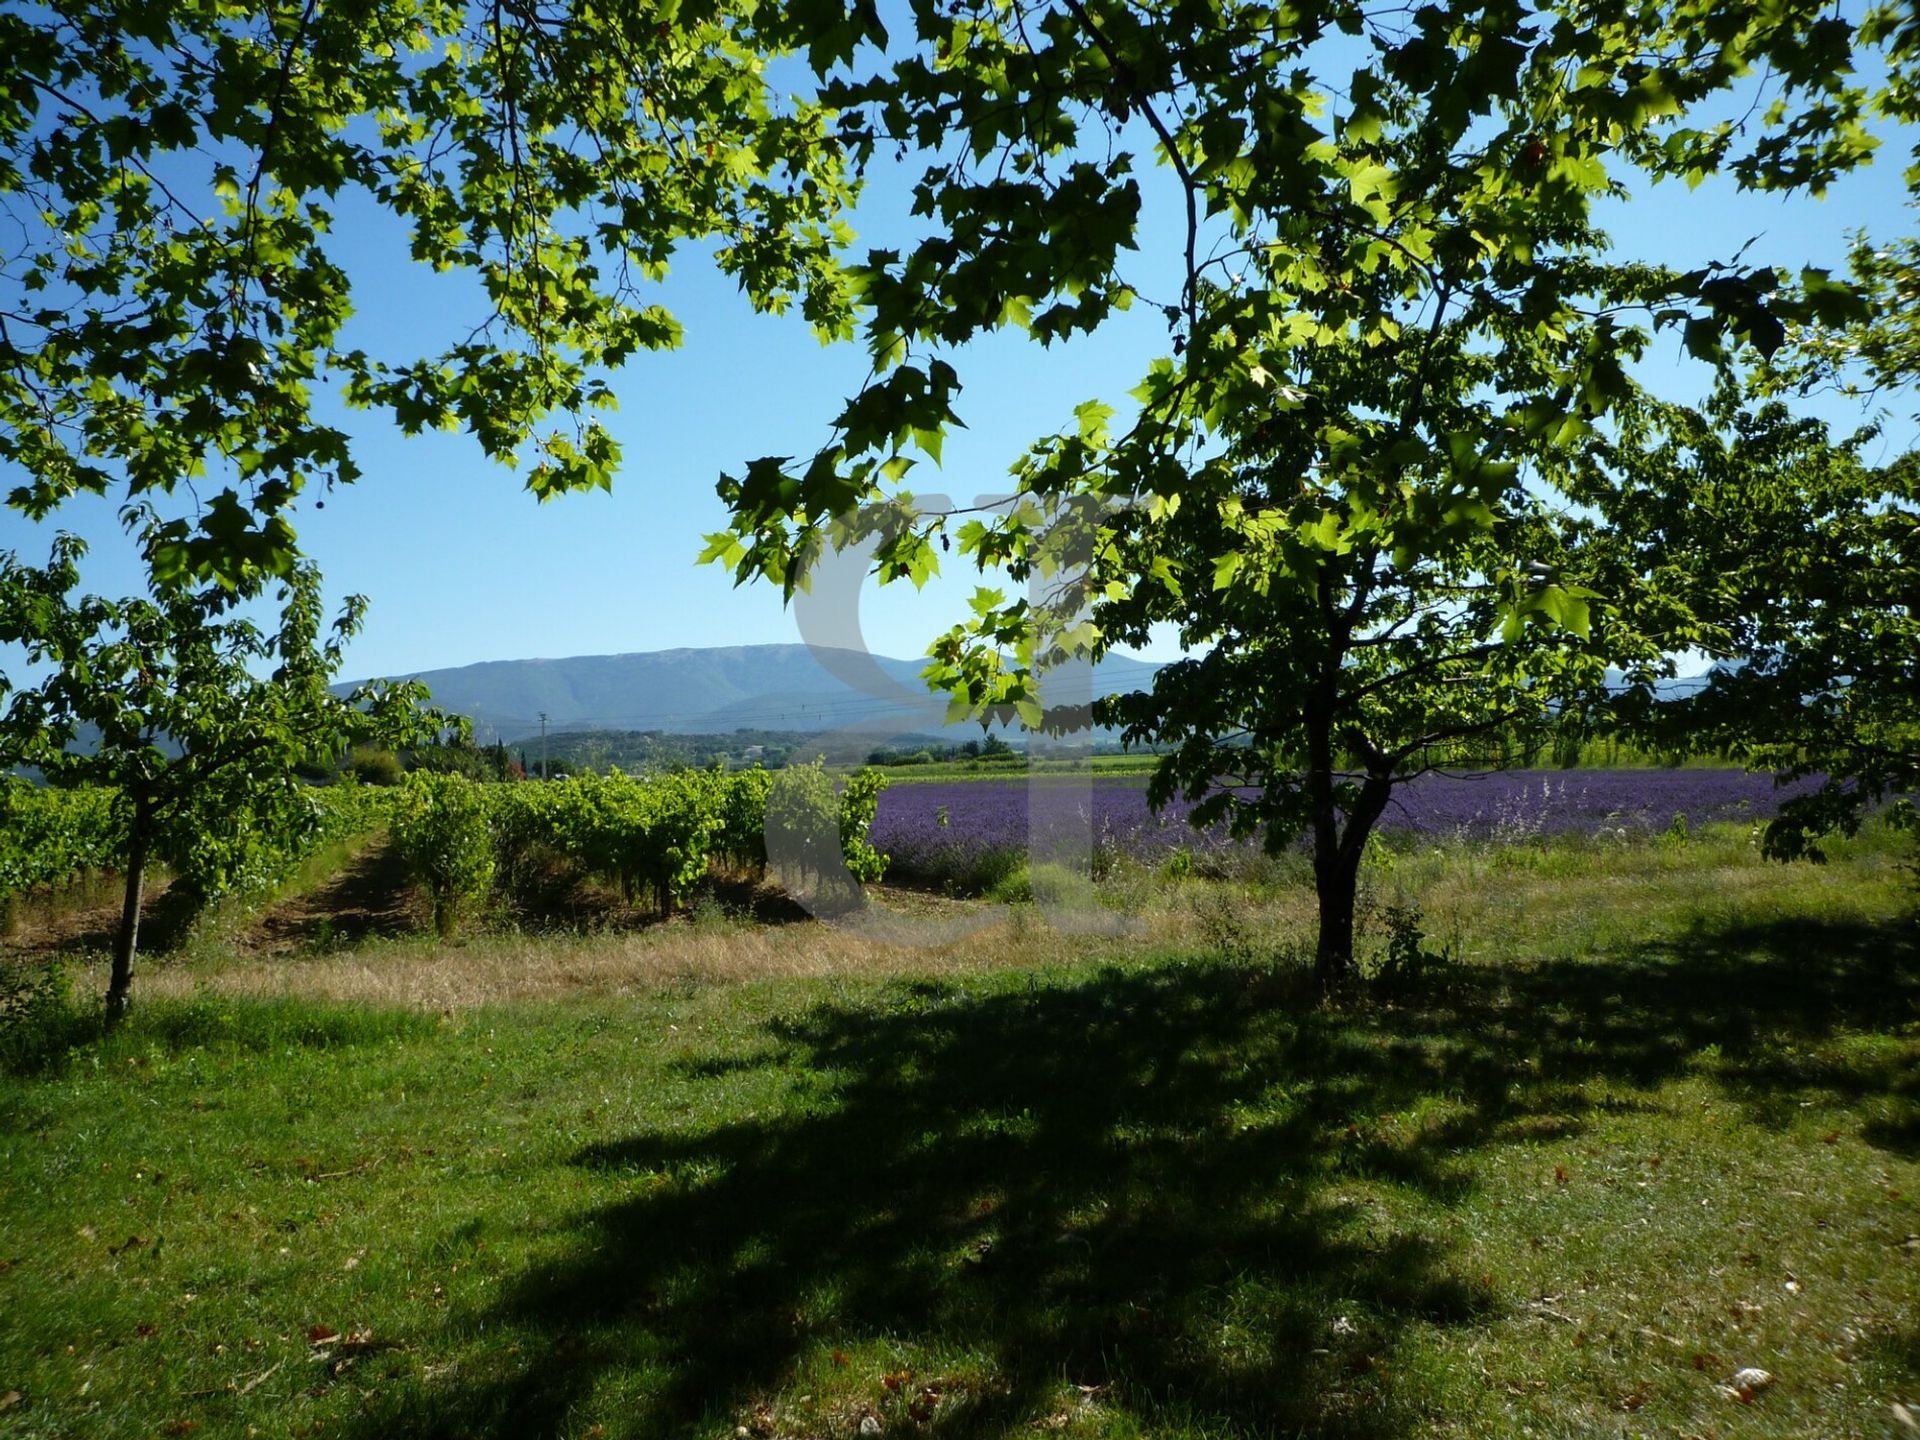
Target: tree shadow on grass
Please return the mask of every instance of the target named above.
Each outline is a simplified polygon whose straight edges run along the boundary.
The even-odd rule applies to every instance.
[[[1892,930],[1828,925],[1705,933],[1610,962],[1460,973],[1404,1004],[1322,1008],[1302,1003],[1288,976],[1213,963],[1128,971],[981,995],[932,984],[903,986],[864,1009],[829,1002],[774,1027],[759,1055],[683,1072],[722,1087],[754,1061],[791,1070],[797,1092],[780,1113],[637,1133],[585,1148],[580,1166],[631,1181],[626,1197],[571,1220],[567,1256],[520,1276],[495,1307],[469,1318],[475,1333],[512,1333],[520,1360],[499,1373],[376,1403],[369,1434],[561,1436],[597,1420],[610,1436],[724,1432],[854,1434],[869,1414],[891,1433],[981,1435],[1073,1421],[1058,1405],[1080,1385],[1144,1425],[1220,1434],[1368,1437],[1404,1434],[1423,1419],[1421,1385],[1400,1380],[1402,1356],[1423,1329],[1480,1324],[1502,1304],[1481,1278],[1464,1274],[1436,1219],[1474,1184],[1475,1152],[1515,1139],[1576,1131],[1595,1107],[1653,1108],[1648,1091],[1718,1047],[1718,1079],[1754,1102],[1801,1082],[1772,1059],[1782,1042],[1898,1023],[1920,1012],[1912,942]],[[837,1410],[799,1414],[797,1392],[833,1388]],[[876,1353],[922,1372],[883,1386]],[[842,1362],[871,1373],[863,1400],[833,1368]]]
[[[1920,1057],[1911,1046],[1821,1047],[1815,1043],[1843,1032],[1891,1034],[1920,1014],[1920,936],[1911,919],[1885,924],[1796,919],[1772,923],[1694,929],[1678,937],[1645,945],[1617,960],[1544,966],[1503,978],[1498,970],[1487,972],[1487,982],[1507,988],[1501,1023],[1512,1043],[1526,1048],[1540,1070],[1579,1079],[1599,1075],[1650,1086],[1685,1066],[1699,1064],[1728,1090],[1755,1123],[1778,1129],[1794,1118],[1802,1098],[1824,1096],[1845,1102],[1920,1094]]]

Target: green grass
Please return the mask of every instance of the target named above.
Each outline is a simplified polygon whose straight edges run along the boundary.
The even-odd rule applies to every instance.
[[[1583,857],[1579,848],[1405,854],[1371,880],[1379,897],[1421,903],[1432,936],[1469,954],[1413,988],[1329,1006],[1313,1002],[1265,914],[1284,888],[1186,883],[1167,895],[1223,916],[1211,940],[1151,947],[1091,939],[1073,966],[915,977],[705,983],[684,973],[634,997],[436,1015],[220,996],[147,1004],[108,1042],[85,1038],[41,1072],[0,1078],[0,1399],[0,1435],[669,1436],[856,1436],[869,1415],[890,1435],[1878,1435],[1920,1389],[1920,985],[1908,879],[1883,843],[1857,843],[1823,870],[1763,867],[1730,835]],[[1715,1387],[1750,1364],[1779,1380],[1746,1404]]]

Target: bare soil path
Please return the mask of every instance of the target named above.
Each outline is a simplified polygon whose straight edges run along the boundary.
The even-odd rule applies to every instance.
[[[419,930],[431,920],[413,885],[404,861],[392,847],[382,842],[355,853],[338,873],[321,883],[269,905],[244,938],[245,948],[267,954],[283,954],[357,942],[373,936],[395,936]]]
[[[0,917],[0,955],[18,961],[41,962],[58,955],[105,953],[111,950],[120,919],[123,900],[123,878],[117,873],[105,872],[52,895],[29,895],[19,900],[10,927]],[[156,870],[149,873],[143,891],[141,938],[143,950],[163,940],[178,921],[177,897],[169,899],[170,880],[166,873]]]

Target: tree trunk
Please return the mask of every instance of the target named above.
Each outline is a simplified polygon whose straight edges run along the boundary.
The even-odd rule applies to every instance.
[[[1315,957],[1315,977],[1323,991],[1337,988],[1352,978],[1354,971],[1354,930],[1358,867],[1345,853],[1345,847],[1336,845],[1331,853],[1322,855],[1316,846],[1315,865],[1318,929]]]
[[[1354,905],[1358,865],[1347,865],[1336,801],[1335,757],[1331,724],[1332,696],[1327,692],[1319,703],[1309,707],[1306,715],[1308,760],[1307,784],[1312,806],[1311,830],[1319,926],[1315,958],[1315,976],[1322,990],[1334,989],[1351,977],[1353,966]],[[1331,692],[1331,685],[1322,685],[1323,691]]]
[[[1338,989],[1355,975],[1355,915],[1359,872],[1369,836],[1384,810],[1392,789],[1391,770],[1371,768],[1342,827],[1330,810],[1326,819],[1315,827],[1314,866],[1319,920],[1314,973],[1322,990]],[[1331,776],[1325,791],[1331,797]]]
[[[105,1018],[109,1026],[118,1025],[129,1009],[133,963],[136,952],[144,888],[144,873],[147,861],[150,808],[145,799],[136,802],[128,837],[123,907],[114,947],[109,985],[105,1001]]]

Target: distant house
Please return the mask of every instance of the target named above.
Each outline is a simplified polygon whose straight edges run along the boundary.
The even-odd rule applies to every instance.
[[[742,754],[743,763],[750,764],[760,763],[764,760],[765,746],[758,744],[746,747]]]

